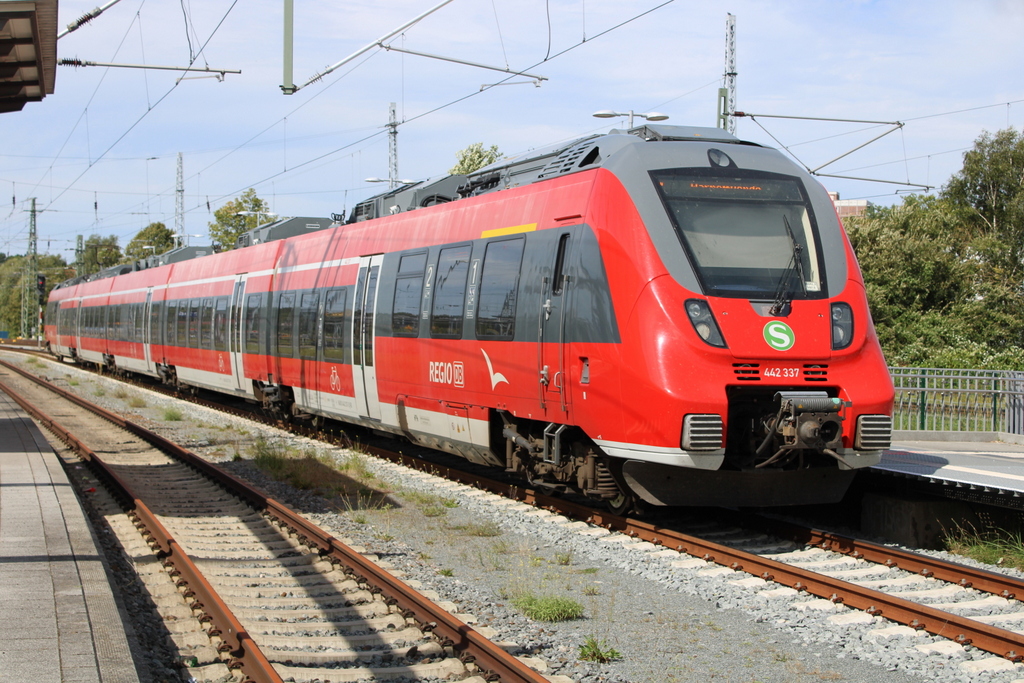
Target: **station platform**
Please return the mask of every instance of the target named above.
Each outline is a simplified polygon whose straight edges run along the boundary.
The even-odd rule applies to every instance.
[[[40,683],[139,683],[139,677],[122,620],[95,535],[56,455],[37,426],[7,394],[0,393],[0,680]]]
[[[881,462],[871,470],[900,475],[934,484],[950,485],[989,492],[998,495],[1024,495],[1024,445],[1000,442],[900,440],[893,443],[891,449],[884,453]]]

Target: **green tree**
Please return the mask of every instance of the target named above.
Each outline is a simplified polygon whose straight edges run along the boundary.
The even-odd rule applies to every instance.
[[[1005,277],[1021,280],[1021,265],[1024,258],[1024,135],[1012,129],[1004,129],[993,135],[985,131],[976,141],[973,148],[964,154],[964,165],[942,189],[941,195],[960,211],[964,227],[972,232],[974,236],[985,236],[998,241],[1009,249],[1001,250],[981,247],[990,261],[998,261],[1001,267],[1007,269]]]
[[[140,230],[124,249],[124,262],[130,262],[142,259],[155,254],[161,254],[175,247],[175,234],[161,222],[155,222]]]
[[[860,261],[878,335],[889,362],[896,365],[954,367],[1017,368],[1024,366],[1024,268],[1024,137],[1010,130],[995,135],[983,134],[965,157],[964,167],[953,177],[938,196],[909,196],[900,205],[872,210],[867,216],[847,221],[848,234]]]
[[[493,145],[485,150],[482,142],[472,143],[472,144],[456,153],[457,163],[448,172],[453,175],[466,175],[497,161],[502,156],[497,146]]]
[[[12,337],[19,335],[21,330],[21,311],[23,288],[25,273],[25,260],[23,256],[10,256],[0,266],[0,330],[8,331]]]
[[[244,233],[257,227],[261,222],[261,218],[267,217],[269,210],[268,204],[257,196],[254,189],[250,188],[237,198],[228,202],[214,212],[215,222],[209,223],[209,233],[212,241],[226,251],[234,248],[238,237]]]
[[[0,330],[8,331],[13,337],[21,333],[22,300],[26,283],[31,293],[33,307],[37,305],[36,290],[36,274],[46,275],[46,294],[57,284],[73,274],[61,256],[48,254],[40,254],[37,259],[37,270],[32,272],[26,270],[26,258],[20,255],[7,258],[0,264]]]
[[[83,246],[83,267],[82,274],[86,275],[94,273],[122,262],[122,255],[117,236],[113,235],[104,238],[94,233],[86,239]]]

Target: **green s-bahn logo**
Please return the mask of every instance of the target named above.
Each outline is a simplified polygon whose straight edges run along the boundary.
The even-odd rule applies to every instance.
[[[776,350],[783,351],[789,350],[795,344],[795,335],[792,329],[784,322],[775,320],[767,323],[763,329],[763,335],[766,342],[769,346]]]

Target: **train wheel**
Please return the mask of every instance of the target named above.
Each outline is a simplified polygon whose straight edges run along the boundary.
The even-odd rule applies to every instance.
[[[621,492],[615,498],[607,499],[606,504],[610,512],[617,516],[627,516],[635,510],[637,503],[636,499],[632,494],[628,494]]]

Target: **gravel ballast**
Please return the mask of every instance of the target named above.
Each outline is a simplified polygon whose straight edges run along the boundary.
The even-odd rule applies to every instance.
[[[580,682],[664,682],[715,679],[726,681],[939,681],[1008,683],[1024,679],[1021,664],[998,671],[977,670],[1001,665],[992,655],[920,632],[910,633],[876,617],[863,624],[857,612],[838,605],[823,609],[813,596],[775,591],[725,567],[706,566],[671,551],[636,548],[631,540],[579,523],[571,524],[548,513],[362,455],[316,443],[273,429],[91,375],[70,366],[44,363],[41,373],[87,398],[167,436],[250,481],[338,536],[367,549],[475,618],[478,625],[496,629],[500,639],[520,646],[513,653],[539,659],[546,675],[563,675]],[[388,504],[333,501],[270,479],[251,462],[251,447],[257,437],[315,451],[340,465],[358,460],[359,483],[368,489],[389,493]],[[526,593],[570,598],[583,606],[583,618],[561,622],[537,622],[524,617],[512,600]],[[608,663],[582,662],[579,649],[590,638],[620,655]],[[181,420],[166,419],[171,407],[180,413]]]

